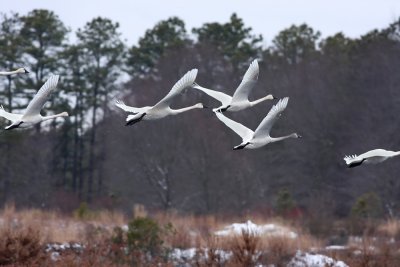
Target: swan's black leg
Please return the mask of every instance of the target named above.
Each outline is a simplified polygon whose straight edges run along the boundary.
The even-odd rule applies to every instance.
[[[248,142],[245,144],[239,145],[233,148],[233,150],[237,150],[244,149],[248,144],[249,146],[250,142]]]
[[[143,115],[138,118],[127,122],[126,125],[127,126],[133,125],[134,124],[142,120],[143,118],[146,114],[147,113],[143,113]]]
[[[19,127],[23,122],[22,120],[20,123],[14,125],[10,125],[10,126],[5,128],[5,130],[11,130]]]
[[[228,105],[227,107],[219,109],[218,111],[221,112],[225,112],[229,107],[230,109],[231,105]]]

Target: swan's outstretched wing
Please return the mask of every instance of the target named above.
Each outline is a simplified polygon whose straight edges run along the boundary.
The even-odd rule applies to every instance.
[[[202,87],[196,83],[193,83],[192,88],[199,90],[203,92],[221,102],[222,105],[229,105],[231,102],[232,101],[232,97],[224,93],[217,91],[209,89]]]
[[[248,140],[252,137],[254,132],[250,129],[241,124],[230,119],[225,116],[220,112],[215,112],[217,117],[221,121],[232,130],[237,134],[244,140],[242,141]]]
[[[115,104],[118,107],[123,110],[127,112],[134,113],[140,113],[144,112],[150,108],[151,107],[143,107],[139,108],[128,106],[122,101],[121,100],[117,100]]]
[[[196,78],[198,70],[197,69],[193,69],[189,71],[177,82],[176,83],[168,94],[156,104],[153,107],[153,109],[161,108],[162,109],[168,107],[175,96],[179,94],[185,89],[191,86],[194,82]]]
[[[50,77],[40,89],[34,97],[30,102],[24,113],[23,117],[33,116],[35,115],[39,115],[41,110],[48,98],[50,94],[56,87],[59,79],[59,75],[54,75]]]
[[[18,121],[22,118],[22,115],[20,114],[16,114],[10,113],[5,111],[2,105],[0,107],[0,116],[6,118],[8,120],[13,121],[11,122]]]
[[[267,115],[262,121],[255,131],[254,135],[254,139],[261,137],[269,136],[271,129],[276,121],[287,106],[289,98],[285,96],[285,98],[279,100],[278,103],[273,106]]]
[[[259,68],[257,60],[254,60],[250,65],[243,78],[242,81],[236,90],[232,98],[232,102],[239,102],[248,100],[248,96],[250,92],[254,87],[258,79],[259,72]]]

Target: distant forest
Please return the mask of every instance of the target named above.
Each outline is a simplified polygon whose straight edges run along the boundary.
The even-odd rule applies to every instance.
[[[180,18],[172,17],[161,21],[145,32],[135,45],[125,43],[121,36],[118,23],[102,17],[93,18],[74,33],[51,10],[33,10],[26,14],[0,14],[0,68],[5,71],[25,66],[31,73],[0,78],[0,102],[7,111],[22,111],[28,102],[51,74],[60,74],[59,86],[44,108],[49,114],[67,110],[71,117],[23,131],[0,131],[0,203],[15,202],[17,206],[50,208],[68,212],[85,202],[92,208],[120,209],[130,211],[134,204],[143,204],[148,210],[176,210],[180,212],[199,214],[211,213],[232,214],[255,212],[266,214],[302,214],[308,216],[342,217],[351,215],[355,205],[364,205],[370,216],[397,216],[400,211],[400,158],[378,164],[348,169],[343,160],[344,155],[361,153],[376,148],[400,150],[400,20],[380,30],[375,29],[356,39],[346,37],[342,32],[322,39],[320,32],[305,24],[291,26],[268,38],[270,45],[234,13],[226,23],[205,23],[200,28],[188,29]],[[199,68],[197,83],[232,95],[253,58],[259,60],[260,70],[259,80],[250,97],[254,99],[271,93],[279,98],[290,96],[289,105],[272,131],[274,135],[298,132],[303,138],[269,145],[257,150],[232,151],[233,146],[241,142],[240,138],[220,122],[209,109],[197,110],[151,122],[144,121],[129,127],[124,126],[126,114],[114,107],[115,100],[120,99],[129,105],[142,106],[154,104],[166,94],[180,77],[190,69]],[[248,110],[227,114],[232,118],[254,129],[276,101],[267,101]],[[218,102],[196,90],[189,89],[173,103],[175,108],[201,101],[209,107],[218,107]],[[1,130],[9,123],[1,119]]]

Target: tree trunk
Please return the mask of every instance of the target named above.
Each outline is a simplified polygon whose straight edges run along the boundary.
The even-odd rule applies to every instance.
[[[97,105],[98,89],[99,85],[97,81],[96,82],[94,86],[93,97],[93,103],[92,124],[92,128],[90,133],[89,148],[89,153],[88,180],[87,201],[91,202],[93,195],[93,188],[94,166],[94,150],[96,134],[96,119]]]

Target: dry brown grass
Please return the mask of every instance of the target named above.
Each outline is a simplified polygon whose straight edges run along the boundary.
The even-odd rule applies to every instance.
[[[184,216],[179,215],[175,212],[169,212],[167,213],[158,213],[154,215],[154,219],[160,224],[163,225],[171,223],[174,229],[175,234],[168,237],[165,241],[172,247],[180,248],[203,247],[207,244],[208,240],[206,240],[211,233],[218,228],[222,224],[217,220],[216,216],[210,215],[200,216],[196,216],[192,215]]]
[[[373,226],[364,231],[364,236],[357,242],[351,238],[347,249],[337,251],[324,249],[329,239],[324,240],[318,239],[310,235],[300,223],[292,224],[281,219],[256,217],[249,216],[245,218],[229,218],[210,215],[204,216],[180,215],[175,212],[153,214],[152,218],[161,226],[171,223],[174,229],[173,234],[169,234],[162,237],[166,247],[183,249],[192,248],[197,248],[197,256],[189,262],[195,266],[251,266],[257,263],[279,266],[285,266],[299,249],[306,252],[315,251],[345,262],[350,266],[360,267],[383,266],[391,267],[400,266],[400,234],[400,221],[393,220],[374,222]],[[52,211],[44,211],[37,209],[16,210],[14,205],[8,204],[0,212],[0,264],[14,264],[14,266],[127,266],[134,262],[151,266],[158,264],[165,266],[173,266],[173,264],[162,259],[153,258],[149,263],[141,253],[132,252],[128,255],[123,254],[123,248],[126,244],[119,244],[113,243],[113,227],[127,224],[128,220],[122,213],[107,211],[91,211],[89,216],[79,219],[73,216],[69,216]],[[241,235],[217,236],[213,234],[216,230],[221,230],[234,222],[244,222],[249,219],[259,225],[272,223],[283,227],[298,234],[298,238],[269,234],[258,236],[246,233]],[[77,242],[85,245],[85,249],[81,252],[72,250],[61,252],[59,261],[54,262],[50,260],[50,253],[44,253],[44,245],[49,242]],[[345,221],[339,221],[331,225],[339,225],[342,229],[347,225]],[[220,256],[222,251],[231,255],[228,261]],[[136,214],[145,214],[142,207]],[[372,225],[367,220],[363,225]]]
[[[400,221],[396,219],[389,219],[379,224],[377,228],[379,233],[391,237],[399,237],[400,231]]]
[[[72,216],[67,216],[54,211],[45,211],[37,209],[23,209],[17,211],[14,204],[8,202],[0,213],[0,219],[6,221],[13,221],[26,227],[31,226],[38,226],[41,230],[41,235],[45,237],[50,242],[57,242],[61,243],[66,242],[77,242],[82,243],[86,242],[85,235],[87,227],[105,228],[111,231],[116,226],[121,226],[126,224],[127,220],[123,214],[119,212],[105,210],[93,212],[90,218],[84,219],[78,219]]]
[[[0,228],[0,265],[21,263],[29,265],[33,265],[45,256],[43,252],[43,246],[47,240],[45,235],[41,232],[39,223],[30,221],[26,224],[22,224],[17,220],[14,219],[10,216],[3,218]],[[8,215],[10,215],[12,210],[8,208]]]

